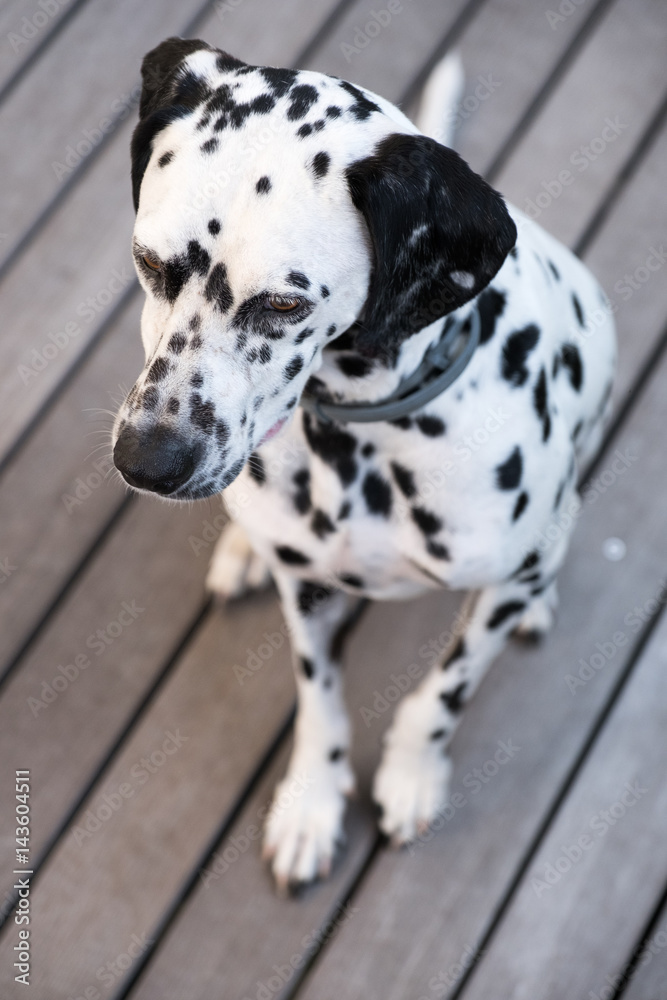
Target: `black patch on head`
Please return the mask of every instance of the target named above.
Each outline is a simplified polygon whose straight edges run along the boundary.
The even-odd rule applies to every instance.
[[[206,284],[205,293],[206,299],[210,302],[214,302],[217,309],[223,313],[227,312],[233,304],[233,297],[227,276],[226,268],[223,263],[218,263],[213,266]]]
[[[311,520],[311,529],[320,539],[324,539],[327,535],[336,531],[336,528],[328,515],[320,509],[316,509]]]
[[[552,378],[556,378],[558,374],[560,368],[561,358],[560,354],[556,353],[553,358],[552,371]]]
[[[576,425],[572,433],[572,438],[573,442],[576,442],[583,428],[583,422],[581,419]]]
[[[343,520],[348,518],[351,512],[351,504],[349,500],[345,500],[342,504],[339,511],[337,520]]]
[[[463,697],[468,686],[467,682],[462,682],[452,691],[446,692],[442,692],[439,696],[441,700],[448,710],[453,714],[457,714],[461,712],[464,706]]]
[[[211,434],[215,423],[215,407],[211,401],[204,402],[200,394],[194,393],[190,399],[190,416],[191,422],[206,434]]]
[[[432,742],[443,738],[447,735],[447,730],[443,728],[440,728],[430,733],[429,738]]]
[[[466,652],[464,638],[460,637],[451,652],[447,655],[442,664],[441,669],[445,671],[457,660],[464,657]]]
[[[190,343],[190,349],[196,351],[200,349],[203,344],[203,340],[200,334],[196,333],[191,337]]]
[[[310,135],[313,130],[313,126],[305,122],[302,126],[300,126],[296,133],[299,138],[304,138]]]
[[[517,521],[528,505],[529,499],[528,492],[522,491],[519,495],[516,501],[512,516],[512,520],[513,522]]]
[[[392,500],[391,487],[379,474],[373,471],[369,471],[366,475],[362,485],[362,489],[367,506],[370,513],[380,515],[388,518],[391,512]]]
[[[158,357],[153,362],[147,374],[146,379],[149,382],[157,382],[162,380],[167,374],[171,366],[169,361],[164,357]]]
[[[547,260],[547,264],[553,275],[556,280],[560,281],[560,274],[554,263],[550,260]]]
[[[142,403],[143,408],[149,410],[154,410],[158,404],[159,398],[159,392],[156,386],[151,385],[143,392]]]
[[[163,283],[157,294],[163,293],[165,298],[171,303],[175,301],[183,287],[193,275],[205,276],[208,271],[210,264],[210,255],[195,239],[188,242],[187,250],[184,254],[176,255],[163,263]]]
[[[203,143],[200,147],[201,151],[208,154],[214,152],[218,148],[219,142],[217,138],[213,137]]]
[[[430,437],[434,437],[442,435],[446,429],[444,422],[438,417],[431,415],[424,415],[415,419],[417,424],[422,433]]]
[[[336,747],[329,752],[329,761],[333,763],[341,759],[345,756],[345,749],[338,747]]]
[[[173,151],[167,151],[159,158],[158,162],[158,166],[162,168],[168,164],[173,159],[174,155]]]
[[[327,329],[326,334],[326,336],[329,337],[333,336],[336,332],[337,328],[336,325],[332,325]]]
[[[575,391],[580,391],[583,380],[583,367],[580,353],[576,345],[571,343],[567,343],[563,345],[561,353],[563,365],[567,368],[570,382]]]
[[[538,564],[540,560],[540,556],[538,550],[533,550],[527,555],[522,563],[512,575],[512,577],[516,577],[529,570]]]
[[[167,412],[171,415],[175,415],[179,412],[180,404],[179,399],[175,397],[169,399],[167,406]]]
[[[284,378],[289,381],[295,378],[303,368],[304,360],[301,355],[296,355],[289,363],[284,370]]]
[[[327,587],[320,583],[309,581],[300,581],[297,599],[299,610],[305,615],[310,614],[336,591]]]
[[[263,343],[260,347],[258,352],[258,356],[261,363],[268,363],[271,359],[272,355],[272,351],[271,346],[267,343]]]
[[[353,457],[356,447],[357,441],[352,435],[332,424],[327,424],[315,419],[309,413],[303,412],[303,427],[310,448],[327,464],[335,468],[344,486],[348,486],[353,482],[357,474],[357,464]]]
[[[307,679],[313,679],[315,672],[315,667],[313,662],[310,658],[304,657],[300,657],[300,666],[303,673]]]
[[[258,180],[256,184],[256,190],[258,194],[265,194],[270,191],[272,186],[269,177],[265,175]]]
[[[191,318],[188,325],[190,330],[195,331],[199,330],[201,323],[201,318],[199,314],[195,313]]]
[[[259,454],[254,452],[249,456],[248,465],[248,469],[251,476],[259,485],[263,485],[266,481],[266,472],[263,461]]]
[[[183,333],[177,332],[171,336],[167,346],[169,350],[176,354],[180,354],[184,349],[187,343],[186,337]]]
[[[526,602],[519,600],[510,600],[496,607],[486,624],[487,629],[494,630],[498,628],[509,618],[523,611],[526,607]]]
[[[312,166],[316,177],[321,178],[327,174],[330,164],[330,157],[328,153],[321,151],[315,155],[312,162]]]
[[[203,376],[200,372],[196,372],[192,374],[190,380],[190,384],[194,387],[202,387],[204,380]]]
[[[358,120],[366,120],[374,112],[380,113],[381,109],[378,105],[366,98],[360,90],[352,84],[346,81],[341,81],[339,85],[355,98],[355,103],[350,106],[347,110]]]
[[[517,387],[522,386],[530,375],[525,363],[528,355],[535,347],[539,338],[539,329],[533,323],[523,329],[515,332],[508,337],[502,349],[501,371],[503,377]]]
[[[327,117],[334,119],[340,117],[341,113],[342,113],[340,108],[334,105],[327,107],[326,112]]]
[[[388,421],[388,423],[403,430],[409,430],[412,426],[412,421],[410,417],[406,416],[403,416],[398,418]]]
[[[359,589],[363,589],[364,584],[362,578],[354,574],[339,574],[339,580],[348,586]]]
[[[297,471],[293,476],[293,480],[298,489],[293,498],[296,509],[300,514],[304,514],[309,511],[311,506],[310,485],[310,472],[306,467]]]
[[[297,271],[290,271],[288,274],[286,279],[287,283],[305,290],[310,287],[310,281],[304,273]]]
[[[293,87],[290,93],[290,104],[286,114],[289,121],[297,121],[303,119],[318,98],[318,93],[315,87],[307,84],[301,84]]]
[[[327,286],[323,285],[322,285],[320,290],[322,298],[327,298],[330,294],[329,288]]]
[[[368,375],[373,368],[373,362],[366,359],[357,354],[350,356],[342,356],[336,359],[336,363],[343,374],[350,377],[362,378]]]
[[[512,490],[519,486],[521,479],[523,467],[523,460],[520,448],[516,446],[506,461],[496,468],[496,480],[498,488],[502,490]]]
[[[494,289],[486,289],[480,296],[477,303],[477,307],[480,319],[480,344],[484,344],[488,342],[494,334],[497,320],[503,313],[506,303],[506,298],[505,294]]]
[[[291,565],[308,565],[311,560],[305,555],[299,551],[287,546],[277,546],[275,549],[277,555],[280,560],[286,564]]]
[[[298,75],[297,70],[268,67],[261,67],[260,72],[270,87],[276,98],[284,97],[293,85]]]
[[[412,472],[396,462],[391,462],[390,467],[395,480],[399,488],[405,497],[409,499],[416,494],[416,487],[414,481],[414,477]]]
[[[534,404],[537,414],[543,425],[543,441],[546,442],[550,436],[551,428],[551,418],[548,409],[548,398],[546,376],[544,367],[542,367],[533,391],[533,396]]]
[[[297,336],[294,341],[295,346],[300,344],[311,336],[315,331],[315,329],[310,327],[305,327]]]
[[[368,442],[362,447],[361,452],[362,456],[368,458],[372,456],[375,452],[376,448],[372,443]]]
[[[219,220],[215,218],[208,221],[208,230],[210,234],[215,236],[219,234],[221,230],[221,224]]]
[[[216,419],[215,430],[216,439],[221,446],[224,446],[228,440],[229,436],[229,427],[225,421],[221,419]]]
[[[584,315],[582,307],[579,299],[575,293],[572,293],[572,302],[576,317],[578,322],[580,326],[584,327]]]
[[[411,515],[413,520],[425,536],[437,533],[442,527],[442,523],[441,519],[431,512],[428,511],[423,508],[416,507],[411,509]]]
[[[450,553],[446,546],[429,538],[426,545],[427,552],[435,558],[443,560],[450,560]]]

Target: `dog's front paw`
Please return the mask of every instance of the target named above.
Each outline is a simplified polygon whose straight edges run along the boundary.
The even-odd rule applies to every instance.
[[[373,799],[381,809],[380,828],[390,839],[394,846],[401,846],[424,834],[447,804],[451,764],[450,759],[439,746],[427,746],[421,751],[390,744],[386,747],[381,764],[375,776],[373,786]]]
[[[215,548],[206,580],[206,588],[221,601],[239,597],[248,592],[268,586],[271,579],[269,568],[263,559],[254,552],[244,530],[234,522],[230,522],[225,528]]]
[[[309,771],[291,770],[277,787],[265,825],[263,858],[270,861],[279,891],[284,892],[289,888],[329,875],[337,847],[344,843],[343,820],[346,798],[354,791],[354,777],[346,761],[339,761],[324,770],[320,768]]]

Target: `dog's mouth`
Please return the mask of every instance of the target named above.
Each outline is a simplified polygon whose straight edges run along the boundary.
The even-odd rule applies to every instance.
[[[283,417],[270,427],[259,443],[260,446],[276,436],[283,428],[287,421],[287,417]]]

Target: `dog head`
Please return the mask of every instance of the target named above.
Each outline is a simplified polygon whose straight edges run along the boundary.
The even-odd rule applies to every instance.
[[[146,298],[141,325],[147,364],[119,412],[115,429],[114,462],[130,485],[177,499],[207,496],[224,489],[239,473],[252,451],[291,418],[308,378],[320,367],[322,348],[357,322],[356,349],[389,363],[402,340],[474,297],[493,277],[515,241],[516,232],[501,199],[451,151],[424,137],[393,105],[346,82],[320,74],[248,65],[202,42],[169,39],[145,57],[139,122],[132,141],[132,185],[137,215],[132,249]]]

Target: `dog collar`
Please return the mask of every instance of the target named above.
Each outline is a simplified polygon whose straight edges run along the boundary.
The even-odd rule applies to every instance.
[[[475,310],[464,319],[455,321],[451,316],[446,322],[440,339],[427,350],[419,366],[412,374],[402,381],[394,392],[384,399],[377,402],[353,403],[331,403],[323,401],[312,392],[304,390],[300,402],[301,407],[325,422],[343,423],[354,422],[371,422],[393,420],[406,415],[423,406],[439,395],[458,379],[468,364],[479,343],[481,325],[479,312]]]

